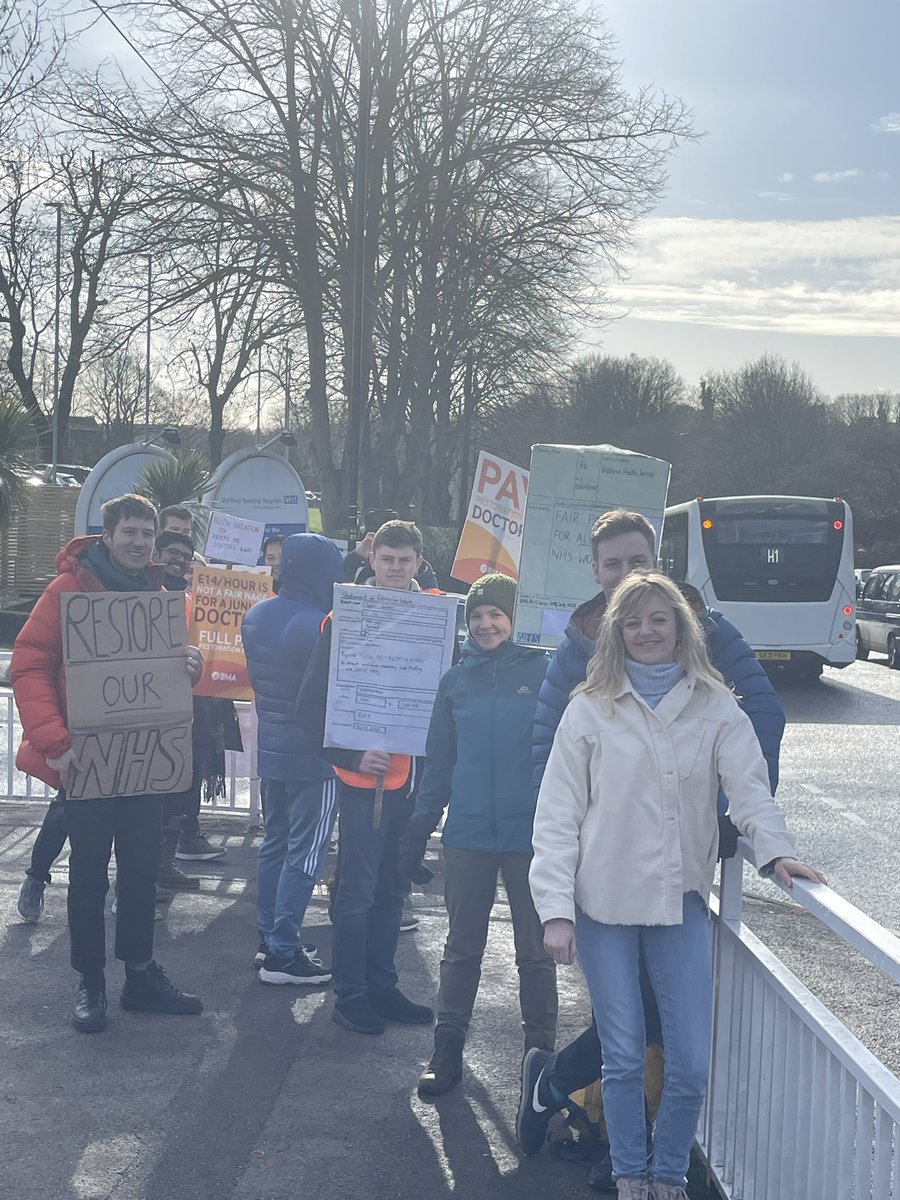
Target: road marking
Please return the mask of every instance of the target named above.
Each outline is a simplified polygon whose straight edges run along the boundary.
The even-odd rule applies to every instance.
[[[831,797],[825,795],[821,795],[816,797],[819,802],[834,810],[840,811],[842,806],[841,806],[840,802]]]
[[[847,820],[859,826],[865,827],[867,823],[865,820],[856,814],[845,810],[840,814]]]
[[[801,785],[804,788],[815,795],[822,795],[822,789],[813,784],[802,782]]]

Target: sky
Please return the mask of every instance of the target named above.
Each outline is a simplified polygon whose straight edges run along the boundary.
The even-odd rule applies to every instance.
[[[625,87],[652,86],[684,101],[693,111],[698,142],[680,145],[671,156],[668,189],[656,209],[635,228],[635,249],[623,264],[628,277],[608,285],[614,321],[582,329],[578,349],[667,357],[691,385],[709,371],[733,369],[766,351],[800,363],[825,394],[900,390],[900,2],[892,0],[686,0],[606,0],[597,10],[617,42]]]
[[[650,85],[689,105],[699,140],[678,146],[669,158],[669,188],[652,213],[635,226],[635,248],[622,264],[624,279],[602,280],[610,300],[609,319],[580,329],[576,352],[653,355],[668,359],[692,386],[710,371],[734,369],[766,352],[799,362],[825,394],[900,390],[900,0],[720,0],[596,0],[595,12],[616,40],[624,85],[631,90]],[[133,70],[137,64],[115,33],[101,21],[82,44],[80,52],[113,54]]]

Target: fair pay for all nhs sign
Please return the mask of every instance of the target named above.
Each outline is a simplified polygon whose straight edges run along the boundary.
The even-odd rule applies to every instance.
[[[214,473],[201,502],[209,507],[246,520],[260,522],[264,527],[264,537],[290,535],[308,530],[308,506],[302,481],[288,461],[278,453],[251,448],[237,452],[224,459]]]

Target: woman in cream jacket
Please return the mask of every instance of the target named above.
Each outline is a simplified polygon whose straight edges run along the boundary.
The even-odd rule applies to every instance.
[[[586,678],[563,715],[544,774],[535,819],[530,885],[548,949],[559,963],[574,962],[575,944],[587,979],[603,1052],[603,1097],[619,1197],[631,1200],[686,1200],[684,1181],[707,1081],[711,1022],[711,952],[707,905],[717,854],[718,833],[716,799],[720,786],[729,797],[731,818],[752,842],[758,869],[773,872],[789,886],[793,875],[824,883],[819,873],[798,861],[779,806],[771,797],[766,765],[750,722],[708,659],[701,627],[677,588],[663,575],[651,573],[627,577],[614,592]],[[666,1056],[666,1075],[648,1173],[643,1083],[645,1036],[638,961],[643,954],[660,1010]]]

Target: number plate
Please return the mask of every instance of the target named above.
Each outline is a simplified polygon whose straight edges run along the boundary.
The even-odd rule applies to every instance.
[[[790,661],[792,656],[791,652],[785,651],[769,651],[762,650],[754,652],[758,660],[781,661]]]

